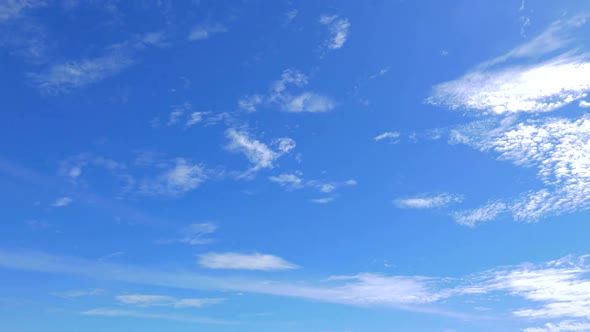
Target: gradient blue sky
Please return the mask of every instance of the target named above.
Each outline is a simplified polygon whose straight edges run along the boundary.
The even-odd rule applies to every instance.
[[[590,4],[580,1],[519,0],[327,1],[65,1],[1,0],[0,5],[0,93],[3,119],[0,123],[0,163],[2,226],[0,233],[0,330],[14,332],[115,331],[308,332],[470,331],[527,332],[590,331],[590,223],[590,96]]]

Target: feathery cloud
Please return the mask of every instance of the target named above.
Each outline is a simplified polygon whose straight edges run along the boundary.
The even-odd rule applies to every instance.
[[[279,257],[271,255],[255,253],[253,254],[247,254],[228,252],[230,253],[208,253],[199,256],[199,264],[204,267],[211,269],[227,269],[250,270],[259,270],[264,271],[297,269],[299,267]]]
[[[153,179],[144,180],[139,189],[141,193],[148,195],[162,195],[177,196],[195,189],[208,178],[204,165],[197,163],[193,164],[182,158],[177,158],[174,165],[163,173]]]
[[[446,193],[435,195],[424,195],[416,197],[406,198],[400,198],[393,201],[394,205],[400,208],[425,209],[445,207],[453,203],[459,203],[463,201],[463,196],[459,195]]]
[[[347,18],[341,18],[337,15],[322,15],[319,20],[320,23],[328,27],[330,32],[330,38],[325,43],[326,47],[333,50],[341,48],[347,40],[349,32],[350,27],[350,23]]]
[[[116,296],[116,300],[123,304],[134,305],[145,307],[158,306],[164,306],[181,308],[188,307],[200,308],[209,305],[221,303],[225,299],[217,298],[201,298],[179,299],[169,296],[139,294],[132,294],[128,295],[122,295]]]
[[[226,32],[229,30],[224,25],[217,23],[204,23],[194,27],[189,34],[188,39],[192,41],[203,40],[210,38],[212,35]]]
[[[67,206],[72,203],[73,200],[69,197],[62,197],[58,199],[51,205],[54,207],[63,207]]]
[[[395,144],[399,142],[400,133],[398,132],[385,132],[375,137],[374,136],[374,140],[378,142],[381,141],[385,141],[391,144]]]
[[[566,21],[561,20],[553,23],[549,28],[535,39],[516,48],[501,56],[480,64],[475,70],[458,79],[436,85],[431,95],[426,101],[431,104],[444,106],[454,109],[462,108],[498,114],[520,112],[549,112],[585,97],[590,90],[590,54],[576,54],[570,51],[533,65],[526,62],[519,65],[509,65],[498,69],[498,66],[508,61],[542,56],[561,49],[571,42],[571,38],[566,37],[571,30],[586,24],[588,16],[580,15]]]

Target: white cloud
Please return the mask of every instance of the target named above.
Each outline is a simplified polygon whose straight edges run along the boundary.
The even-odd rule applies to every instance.
[[[590,170],[590,153],[587,147],[590,146],[590,116],[584,115],[576,120],[557,118],[550,118],[543,120],[531,120],[514,125],[510,125],[500,131],[490,130],[484,127],[469,127],[458,130],[464,138],[463,142],[482,151],[493,151],[499,155],[499,159],[509,161],[519,166],[536,168],[538,176],[546,188],[535,190],[522,194],[520,198],[508,204],[507,208],[516,220],[534,221],[540,218],[575,211],[590,209]]]
[[[348,37],[350,26],[350,22],[345,18],[341,18],[337,15],[321,15],[319,22],[324,25],[328,26],[330,33],[330,39],[325,42],[326,47],[330,49],[338,49],[342,47],[346,41]]]
[[[290,152],[295,146],[295,141],[289,138],[281,138],[274,142],[277,145],[278,151],[275,151],[265,144],[251,137],[246,131],[231,128],[226,131],[226,137],[231,141],[226,147],[229,151],[244,154],[249,161],[253,166],[247,174],[257,171],[264,168],[273,168],[276,160],[283,155]]]
[[[589,108],[590,106],[590,102],[588,102],[583,100],[579,102],[579,107],[584,108]]]
[[[282,270],[296,269],[299,267],[276,256],[256,253],[254,254],[231,253],[208,253],[199,256],[199,264],[204,267],[212,269],[228,269],[251,270],[259,270],[263,271]]]
[[[297,9],[290,9],[292,10],[288,10],[285,14],[285,25],[287,25],[291,23],[297,16],[299,12]]]
[[[192,41],[202,40],[210,38],[212,35],[226,32],[229,30],[224,25],[217,23],[204,23],[194,27],[189,34],[188,39]]]
[[[295,174],[291,174],[285,173],[277,176],[273,176],[269,177],[270,181],[278,184],[289,189],[293,189],[302,188],[303,186],[303,179],[299,176]]]
[[[178,299],[174,297],[157,295],[135,294],[123,295],[116,296],[116,300],[124,304],[142,306],[142,307],[163,306],[182,308],[187,307],[200,308],[209,305],[221,303],[225,299],[217,298],[206,298],[184,299]]]
[[[562,321],[556,324],[552,323],[546,323],[543,327],[535,328],[526,328],[521,331],[524,332],[585,332],[590,331],[590,322],[587,321],[579,322],[568,320],[566,321]]]
[[[290,100],[282,104],[283,110],[290,112],[308,112],[312,113],[321,112],[326,112],[332,110],[335,106],[334,102],[330,98],[310,92],[306,92],[299,95],[293,96],[290,99]]]
[[[472,227],[476,226],[478,223],[485,222],[493,220],[500,214],[507,211],[507,207],[505,203],[501,202],[491,202],[483,206],[475,209],[459,211],[454,213],[453,216],[457,223],[465,226]]]
[[[238,101],[238,104],[239,108],[248,112],[254,112],[256,111],[258,106],[262,104],[263,104],[264,101],[263,96],[259,95],[246,95]]]
[[[311,91],[293,92],[291,88],[302,88],[309,83],[309,78],[298,70],[288,69],[283,71],[280,79],[272,83],[269,94],[265,96],[259,95],[247,95],[241,98],[238,102],[238,106],[245,111],[252,112],[256,111],[258,105],[272,106],[276,106],[283,111],[297,113],[315,113],[331,111],[336,105],[332,99],[326,96]]]
[[[206,113],[202,112],[193,112],[190,114],[190,118],[187,120],[186,125],[187,126],[192,126],[203,121],[203,115]]]
[[[463,201],[463,196],[454,194],[443,193],[436,195],[424,195],[417,197],[395,199],[393,202],[396,206],[402,208],[425,209],[444,207],[450,204],[455,203],[459,203]]]
[[[562,319],[585,318],[590,310],[590,267],[586,261],[590,256],[571,256],[539,264],[528,263],[514,266],[505,266],[458,278],[389,275],[364,273],[348,276],[337,276],[315,282],[311,281],[274,281],[266,279],[244,278],[228,278],[217,275],[209,277],[194,273],[170,271],[50,255],[41,253],[10,250],[0,250],[0,266],[9,269],[94,277],[107,280],[175,288],[200,290],[205,289],[246,292],[307,299],[317,301],[362,306],[386,306],[406,310],[464,317],[469,315],[450,312],[427,305],[436,303],[441,307],[450,300],[469,300],[475,307],[482,301],[489,301],[490,297],[504,299],[517,298],[518,308],[511,305],[507,308],[513,316],[530,319]],[[256,269],[266,270],[297,268],[293,265],[275,256],[265,255],[228,254],[205,254],[200,259],[215,268]],[[167,299],[155,298],[156,304]]]
[[[369,79],[374,79],[382,76],[389,72],[389,68],[382,68],[376,73],[370,76],[369,75]]]
[[[323,197],[325,198],[321,198],[311,199],[310,202],[317,204],[326,204],[330,203],[336,199],[333,197]]]
[[[63,197],[58,199],[51,205],[54,207],[63,207],[67,206],[72,203],[73,200],[69,197]]]
[[[57,93],[81,87],[97,82],[106,78],[117,74],[134,63],[132,59],[125,55],[117,53],[101,57],[68,62],[54,65],[42,72],[29,74],[33,81],[41,91],[49,93]]]
[[[398,132],[385,132],[375,137],[374,138],[375,141],[382,141],[384,140],[388,142],[389,143],[394,144],[399,142],[400,133]]]
[[[140,186],[140,192],[149,195],[166,195],[175,196],[180,195],[195,189],[208,178],[205,168],[202,164],[192,164],[182,158],[176,158],[175,165],[154,179],[150,179],[143,182]]]
[[[564,106],[585,97],[590,89],[590,69],[589,54],[576,55],[575,52],[568,52],[532,65],[529,61],[497,68],[510,60],[536,59],[561,49],[572,42],[568,35],[572,30],[585,24],[589,16],[581,15],[566,21],[556,21],[544,32],[529,42],[517,47],[503,55],[480,64],[476,69],[458,79],[436,85],[427,101],[432,104],[446,106],[452,109],[463,108],[500,114],[508,112],[548,112]]]
[[[590,63],[588,54],[577,56],[566,54],[539,64],[519,67],[512,67],[495,71],[477,71],[469,73],[461,78],[435,86],[432,94],[427,101],[432,104],[446,106],[452,109],[463,108],[485,111],[501,114],[509,112],[548,112],[564,106],[585,97],[590,89]]]
[[[199,245],[208,244],[214,241],[206,236],[216,233],[218,226],[212,223],[193,223],[183,230],[184,236],[175,242],[179,242],[186,243],[192,245]]]

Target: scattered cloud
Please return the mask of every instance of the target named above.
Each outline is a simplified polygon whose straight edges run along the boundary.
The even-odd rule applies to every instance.
[[[369,79],[374,79],[383,76],[387,73],[389,72],[389,68],[382,68],[376,73],[370,76],[369,75]]]
[[[463,196],[459,195],[446,193],[435,195],[424,195],[417,197],[395,199],[393,202],[396,206],[400,208],[425,209],[445,207],[453,203],[459,203],[463,201]]]
[[[565,320],[567,321],[562,321],[556,324],[552,323],[546,323],[543,327],[533,328],[526,328],[521,331],[524,332],[579,332],[590,331],[590,321],[579,321]]]
[[[148,195],[157,195],[178,196],[195,189],[201,185],[208,178],[205,166],[197,163],[193,164],[182,158],[177,158],[174,165],[154,179],[147,179],[142,182],[139,189],[140,193]]]
[[[243,175],[247,175],[246,176],[261,169],[274,167],[274,162],[283,155],[288,153],[295,148],[295,141],[290,138],[280,138],[274,142],[278,150],[273,150],[267,145],[257,140],[250,137],[249,133],[244,130],[238,130],[230,127],[225,133],[230,142],[226,147],[226,149],[232,152],[244,154],[252,165],[251,169]]]
[[[249,270],[271,271],[276,270],[285,270],[296,269],[299,267],[276,256],[256,253],[252,254],[231,253],[208,253],[199,256],[199,264],[204,267],[211,269],[226,269]]]
[[[319,20],[320,23],[328,27],[330,32],[330,38],[325,42],[325,46],[330,49],[340,49],[344,44],[347,40],[349,32],[350,26],[350,22],[345,18],[341,18],[337,15],[322,15]]]
[[[190,115],[190,116],[186,123],[186,126],[192,126],[199,123],[203,121],[204,112],[192,112]]]
[[[455,212],[453,215],[454,218],[457,223],[465,226],[472,227],[476,226],[478,223],[491,221],[495,219],[500,214],[507,211],[507,207],[505,203],[501,202],[491,202],[481,207],[474,209]]]
[[[583,100],[579,102],[579,107],[584,108],[589,108],[590,106],[590,102],[588,102],[584,100]]]
[[[192,315],[157,314],[133,310],[128,310],[105,308],[98,308],[79,313],[82,315],[89,316],[116,317],[128,317],[135,318],[158,319],[176,321],[200,324],[222,324],[220,325],[237,324],[234,322],[226,321],[203,317],[199,317]]]
[[[54,207],[63,207],[67,206],[72,203],[73,200],[69,197],[63,197],[58,199],[51,205]]]
[[[293,22],[293,21],[297,16],[299,12],[297,9],[289,9],[285,14],[285,25],[287,25]]]
[[[191,31],[188,37],[189,40],[193,41],[209,39],[212,35],[217,34],[223,33],[228,31],[227,27],[221,24],[217,23],[202,23],[202,24],[195,26]]]
[[[336,107],[336,103],[329,97],[310,91],[301,91],[302,88],[309,84],[309,78],[298,70],[288,69],[283,71],[279,80],[275,81],[271,84],[270,92],[266,95],[247,95],[243,97],[237,102],[240,109],[250,112],[256,111],[258,106],[277,107],[281,110],[286,112],[301,113],[318,113],[330,111]],[[293,92],[293,88],[300,91]]]
[[[586,23],[588,17],[580,15],[568,20],[555,21],[548,29],[532,40],[516,48],[501,56],[480,64],[475,70],[458,79],[436,85],[427,101],[431,104],[444,106],[454,109],[462,108],[498,114],[521,112],[549,112],[585,97],[590,90],[590,57],[589,53],[579,54],[572,52],[566,52],[535,64],[528,62],[496,68],[510,60],[536,58],[560,50],[573,40],[567,36],[572,29],[578,28]]]
[[[135,63],[130,57],[120,54],[114,54],[96,58],[86,59],[58,64],[52,66],[48,69],[40,73],[29,74],[33,81],[42,92],[53,93],[58,93],[85,86],[115,75]]]
[[[166,242],[174,242],[185,243],[191,245],[202,245],[212,243],[214,240],[208,237],[210,235],[216,232],[218,228],[216,224],[210,223],[192,223],[182,231],[183,236],[179,238],[171,240],[163,241]]]
[[[138,294],[132,294],[130,295],[122,295],[116,296],[116,300],[123,304],[133,305],[145,307],[159,306],[163,306],[181,308],[189,307],[198,308],[214,304],[218,304],[224,301],[224,299],[218,298],[201,298],[179,299],[169,296]]]
[[[272,176],[268,178],[270,181],[278,184],[286,188],[291,190],[294,189],[302,188],[304,185],[303,180],[299,175],[295,174],[284,173],[276,176]]]
[[[82,259],[56,256],[35,252],[0,250],[0,266],[11,269],[96,277],[103,279],[148,285],[200,290],[205,289],[246,292],[307,299],[316,301],[361,306],[384,306],[413,311],[464,317],[469,315],[450,312],[427,305],[436,303],[443,304],[449,299],[459,299],[468,300],[476,306],[480,306],[478,301],[488,301],[490,296],[514,297],[520,299],[518,307],[511,310],[512,316],[531,319],[562,319],[585,318],[590,310],[590,267],[587,262],[590,255],[580,256],[569,256],[556,260],[538,264],[529,263],[512,266],[505,266],[458,278],[387,275],[364,273],[347,276],[335,276],[316,282],[299,280],[294,282],[231,278],[217,276],[212,277],[191,273],[172,271],[168,272],[160,270],[119,264],[90,261]],[[209,268],[268,270],[295,269],[295,265],[275,256],[257,254],[247,255],[235,253],[213,254],[200,255],[200,263]]]
[[[259,95],[246,95],[239,100],[238,103],[239,108],[248,112],[253,112],[257,111],[257,107],[261,105],[264,101],[263,96]]]
[[[385,132],[381,134],[380,134],[375,137],[374,138],[375,141],[386,141],[387,143],[394,144],[398,143],[401,135],[399,132]]]
[[[499,159],[509,161],[520,167],[537,168],[537,175],[546,188],[524,192],[520,198],[508,203],[493,203],[494,208],[488,212],[504,210],[511,212],[515,220],[535,221],[541,218],[582,210],[590,209],[590,200],[587,194],[590,183],[590,154],[586,148],[590,143],[590,116],[584,115],[577,119],[548,118],[517,123],[510,121],[495,128],[485,124],[474,124],[456,129],[453,133],[454,141],[471,146],[481,151],[489,151],[497,153]],[[484,221],[491,220],[485,217]]]
[[[323,197],[325,198],[321,198],[311,199],[310,202],[317,204],[327,204],[332,202],[336,199],[333,197]]]
[[[88,290],[73,290],[62,292],[52,294],[54,295],[65,298],[75,298],[100,295],[104,293],[104,290],[100,289],[92,289]]]

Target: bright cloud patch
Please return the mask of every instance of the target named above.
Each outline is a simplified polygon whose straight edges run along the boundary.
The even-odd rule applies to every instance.
[[[477,219],[484,221],[489,220],[487,216],[493,216],[495,211],[506,209],[510,211],[516,220],[534,221],[540,218],[590,208],[590,126],[590,116],[585,115],[576,120],[551,118],[545,120],[524,122],[498,131],[494,129],[488,130],[470,127],[457,131],[463,142],[482,151],[492,151],[498,154],[500,160],[506,160],[523,167],[533,167],[537,169],[539,178],[547,188],[524,193],[519,199],[501,208],[498,204],[476,210],[472,213],[457,215],[459,223],[472,224]]]
[[[398,207],[402,208],[425,209],[443,207],[448,205],[452,203],[457,203],[462,201],[463,197],[460,195],[448,194],[446,193],[433,196],[424,196],[408,198],[402,198],[394,200],[394,204]]]
[[[166,171],[155,178],[144,181],[140,188],[140,193],[151,195],[166,195],[175,196],[180,195],[195,189],[203,182],[207,179],[206,170],[202,164],[192,164],[182,158],[177,158],[174,165]]]
[[[283,155],[290,152],[295,146],[295,141],[289,138],[281,138],[275,141],[275,145],[277,146],[277,151],[273,150],[267,145],[251,137],[246,131],[233,129],[228,129],[225,134],[230,141],[230,143],[225,147],[230,151],[244,154],[253,166],[250,171],[251,172],[257,171],[264,168],[274,168],[273,162]]]
[[[72,199],[69,197],[63,197],[58,199],[51,205],[54,207],[63,207],[67,206],[72,203]]]
[[[473,227],[479,223],[494,220],[500,214],[507,210],[507,206],[502,202],[493,202],[485,205],[476,209],[460,211],[453,214],[453,216],[456,222],[464,226]]]
[[[330,49],[338,49],[342,47],[347,40],[349,32],[350,26],[350,22],[345,18],[341,18],[337,15],[324,15],[320,17],[319,22],[324,25],[328,26],[330,33],[330,39],[326,41],[326,46]]]
[[[378,142],[380,141],[384,141],[389,143],[394,144],[399,142],[400,133],[398,132],[385,132],[381,134],[374,137],[374,140]]]
[[[277,256],[261,254],[221,253],[207,253],[199,256],[199,264],[204,267],[212,269],[226,269],[249,270],[260,270],[264,271],[279,270],[286,270],[299,268],[297,266]]]
[[[449,107],[453,109],[462,108],[493,112],[499,114],[510,112],[548,112],[564,106],[585,97],[590,89],[590,55],[586,54],[579,56],[564,55],[539,64],[520,67],[512,67],[495,71],[489,70],[480,70],[469,73],[460,79],[440,84],[434,87],[432,95],[427,101],[432,104]]]

